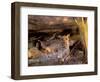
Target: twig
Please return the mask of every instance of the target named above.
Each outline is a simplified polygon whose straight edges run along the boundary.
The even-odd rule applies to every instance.
[[[46,41],[49,41],[55,38],[56,34],[55,32],[52,37],[48,40]]]

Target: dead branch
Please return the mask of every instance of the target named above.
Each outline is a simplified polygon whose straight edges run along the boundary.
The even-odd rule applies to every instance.
[[[30,38],[30,42],[31,41],[37,40],[41,38],[41,36],[37,38],[34,37]]]
[[[49,41],[55,38],[56,34],[55,32],[52,37],[48,40],[46,41]]]

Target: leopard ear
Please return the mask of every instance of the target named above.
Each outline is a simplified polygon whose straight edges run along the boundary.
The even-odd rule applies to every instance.
[[[70,36],[70,34],[68,34],[67,37],[68,39]]]
[[[69,39],[70,35],[71,34],[66,34],[68,35],[64,35],[63,38],[68,39]]]

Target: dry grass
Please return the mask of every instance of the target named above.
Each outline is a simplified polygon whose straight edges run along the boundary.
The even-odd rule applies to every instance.
[[[87,48],[88,44],[88,27],[87,20],[85,21],[83,17],[79,18],[76,18],[75,21],[79,28],[80,32],[81,39],[85,47]]]

